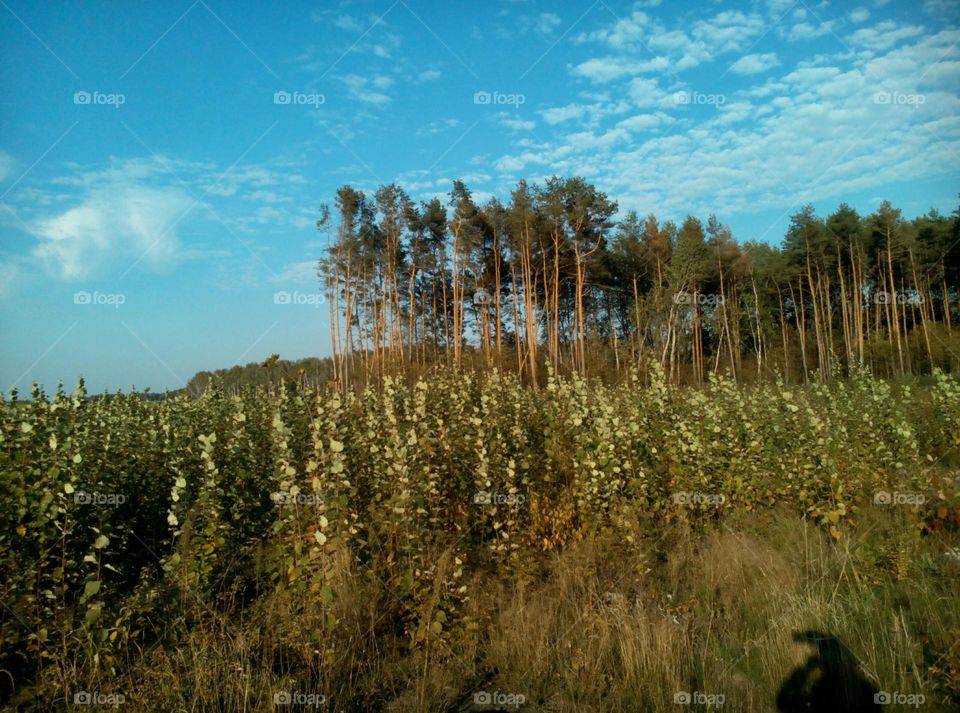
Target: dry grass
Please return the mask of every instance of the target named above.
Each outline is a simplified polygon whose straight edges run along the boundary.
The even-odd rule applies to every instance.
[[[386,586],[345,560],[338,564],[337,639],[323,639],[323,617],[314,592],[280,590],[244,612],[242,619],[214,617],[200,602],[184,602],[179,646],[163,645],[144,653],[125,676],[113,678],[104,670],[81,684],[102,692],[125,691],[124,710],[257,711],[298,709],[272,704],[275,692],[324,693],[323,710],[444,711],[492,709],[473,704],[476,692],[523,695],[524,705],[506,710],[573,712],[678,710],[673,697],[682,691],[724,695],[724,710],[773,711],[779,688],[814,652],[813,644],[796,640],[796,633],[812,629],[836,636],[855,658],[860,675],[879,690],[926,694],[923,710],[949,710],[960,701],[948,673],[957,668],[960,610],[953,586],[959,565],[942,555],[947,543],[938,535],[921,537],[905,516],[867,511],[851,537],[838,544],[819,528],[787,512],[750,513],[699,530],[679,524],[646,533],[639,524],[634,545],[608,534],[589,537],[561,552],[547,553],[524,569],[473,571],[468,579],[471,596],[461,613],[472,624],[452,636],[432,636],[411,650],[403,604]],[[437,592],[454,564],[451,552],[435,552]]]

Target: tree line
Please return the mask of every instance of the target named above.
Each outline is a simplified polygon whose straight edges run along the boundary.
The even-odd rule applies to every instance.
[[[844,204],[824,219],[808,204],[794,214],[780,246],[739,240],[712,214],[705,221],[689,214],[679,224],[629,210],[617,221],[618,204],[583,178],[551,177],[541,185],[520,181],[505,204],[495,197],[480,205],[464,182],[455,180],[447,200],[415,201],[396,183],[379,187],[372,196],[347,185],[338,190],[333,208],[322,206],[318,228],[328,236],[318,272],[330,305],[333,376],[346,385],[359,374],[381,374],[397,365],[447,363],[460,368],[467,359],[511,368],[533,382],[548,361],[558,369],[589,375],[657,362],[672,379],[699,385],[710,372],[726,371],[739,381],[780,375],[788,381],[823,379],[861,365],[889,377],[960,367],[960,338],[953,332],[960,308],[960,208],[948,217],[934,211],[909,220],[887,200],[867,216]]]

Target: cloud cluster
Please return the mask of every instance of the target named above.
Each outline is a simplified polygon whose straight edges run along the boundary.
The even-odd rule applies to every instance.
[[[728,213],[776,208],[788,210],[798,202],[838,195],[895,181],[907,175],[918,178],[955,171],[960,151],[960,62],[957,57],[960,29],[932,31],[913,23],[885,20],[864,26],[871,15],[864,7],[849,11],[849,26],[840,19],[826,20],[774,0],[766,7],[770,17],[780,14],[784,20],[774,28],[760,14],[728,11],[673,29],[641,9],[576,38],[580,45],[597,48],[600,54],[569,67],[573,80],[603,86],[604,92],[582,91],[580,100],[543,107],[538,111],[549,129],[543,141],[515,143],[516,149],[494,159],[502,184],[526,174],[575,173],[591,177],[626,204],[677,213],[693,209]],[[756,41],[766,34],[802,44],[772,52]],[[818,38],[818,54],[809,54],[802,43]],[[710,74],[686,71],[712,63]]]
[[[107,264],[142,262],[155,269],[167,267],[175,261],[179,250],[176,228],[179,220],[194,203],[186,192],[179,189],[127,185],[95,189],[79,204],[58,215],[38,221],[34,231],[41,242],[33,252],[51,271],[66,279],[86,279]]]

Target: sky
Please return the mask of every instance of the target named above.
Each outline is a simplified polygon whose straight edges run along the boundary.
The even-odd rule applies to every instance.
[[[454,179],[465,180],[478,201],[507,196],[518,180],[581,175],[629,210],[673,220],[715,213],[742,240],[780,243],[791,214],[808,201],[824,216],[844,201],[867,214],[888,198],[910,218],[934,208],[947,215],[957,208],[960,177],[960,4],[952,0],[678,2],[398,0],[314,3],[195,0],[142,3],[0,1],[0,391],[75,384],[81,374],[92,391],[179,388],[196,372],[262,360],[274,352],[288,359],[329,355],[328,308],[321,300],[314,266],[328,238],[315,228],[319,208],[345,183],[368,192],[395,180],[416,199],[445,198]]]

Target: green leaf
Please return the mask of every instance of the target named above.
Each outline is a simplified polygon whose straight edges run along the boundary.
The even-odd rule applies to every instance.
[[[93,545],[95,549],[102,549],[109,544],[109,540],[106,536],[102,534],[98,536]]]
[[[81,601],[84,602],[99,592],[101,584],[99,580],[91,580],[86,583]]]
[[[87,611],[85,617],[85,624],[87,628],[92,628],[92,627],[100,617],[102,610],[102,604],[98,602],[90,607]]]

